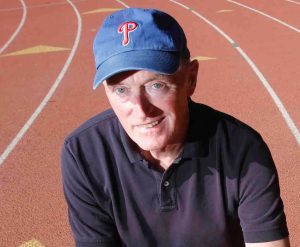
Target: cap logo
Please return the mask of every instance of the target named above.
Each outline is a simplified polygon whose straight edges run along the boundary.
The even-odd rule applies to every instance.
[[[127,46],[128,45],[130,41],[129,37],[129,33],[135,31],[137,29],[138,25],[136,22],[132,22],[132,21],[130,22],[126,22],[120,25],[118,29],[118,33],[123,33],[123,39],[122,44],[123,46]]]

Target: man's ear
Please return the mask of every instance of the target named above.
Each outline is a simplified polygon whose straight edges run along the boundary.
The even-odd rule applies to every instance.
[[[197,77],[198,73],[199,63],[197,59],[195,59],[191,61],[189,65],[189,76],[188,80],[189,86],[189,96],[192,96],[195,90],[197,82]]]

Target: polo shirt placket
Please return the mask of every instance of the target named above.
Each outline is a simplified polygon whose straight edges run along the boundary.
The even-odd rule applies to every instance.
[[[152,170],[155,177],[157,188],[157,193],[159,201],[160,209],[162,211],[167,211],[175,209],[177,207],[176,192],[175,184],[174,167],[169,167],[171,168],[167,170],[163,173],[160,172],[155,170]]]

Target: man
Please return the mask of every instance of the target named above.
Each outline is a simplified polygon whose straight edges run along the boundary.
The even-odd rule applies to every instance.
[[[62,172],[65,196],[68,204],[69,219],[76,245],[82,247],[116,247],[120,246],[135,247],[233,247],[248,246],[271,246],[284,247],[289,246],[288,234],[282,201],[280,197],[277,173],[269,150],[259,134],[249,127],[232,117],[201,104],[194,103],[190,98],[195,90],[198,70],[198,61],[191,60],[184,33],[178,23],[170,16],[158,10],[129,8],[117,12],[106,18],[94,41],[94,52],[97,70],[93,89],[102,83],[112,108],[96,116],[85,123],[66,138],[62,152]]]

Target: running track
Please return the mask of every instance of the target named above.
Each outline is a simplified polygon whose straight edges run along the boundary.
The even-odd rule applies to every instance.
[[[185,29],[192,55],[200,60],[200,71],[197,88],[194,99],[236,116],[259,131],[269,145],[279,172],[282,196],[285,204],[292,246],[297,246],[300,241],[300,138],[299,134],[300,122],[300,0],[236,0],[205,0],[201,1],[191,0],[124,0],[123,2],[114,0],[1,0],[0,8],[0,182],[0,247],[67,247],[73,244],[67,220],[66,207],[62,193],[60,171],[60,147],[65,136],[73,129],[85,120],[108,107],[103,88],[92,91],[94,68],[92,52],[92,42],[96,31],[103,18],[114,9],[123,8],[127,6],[159,8],[175,16]]]

